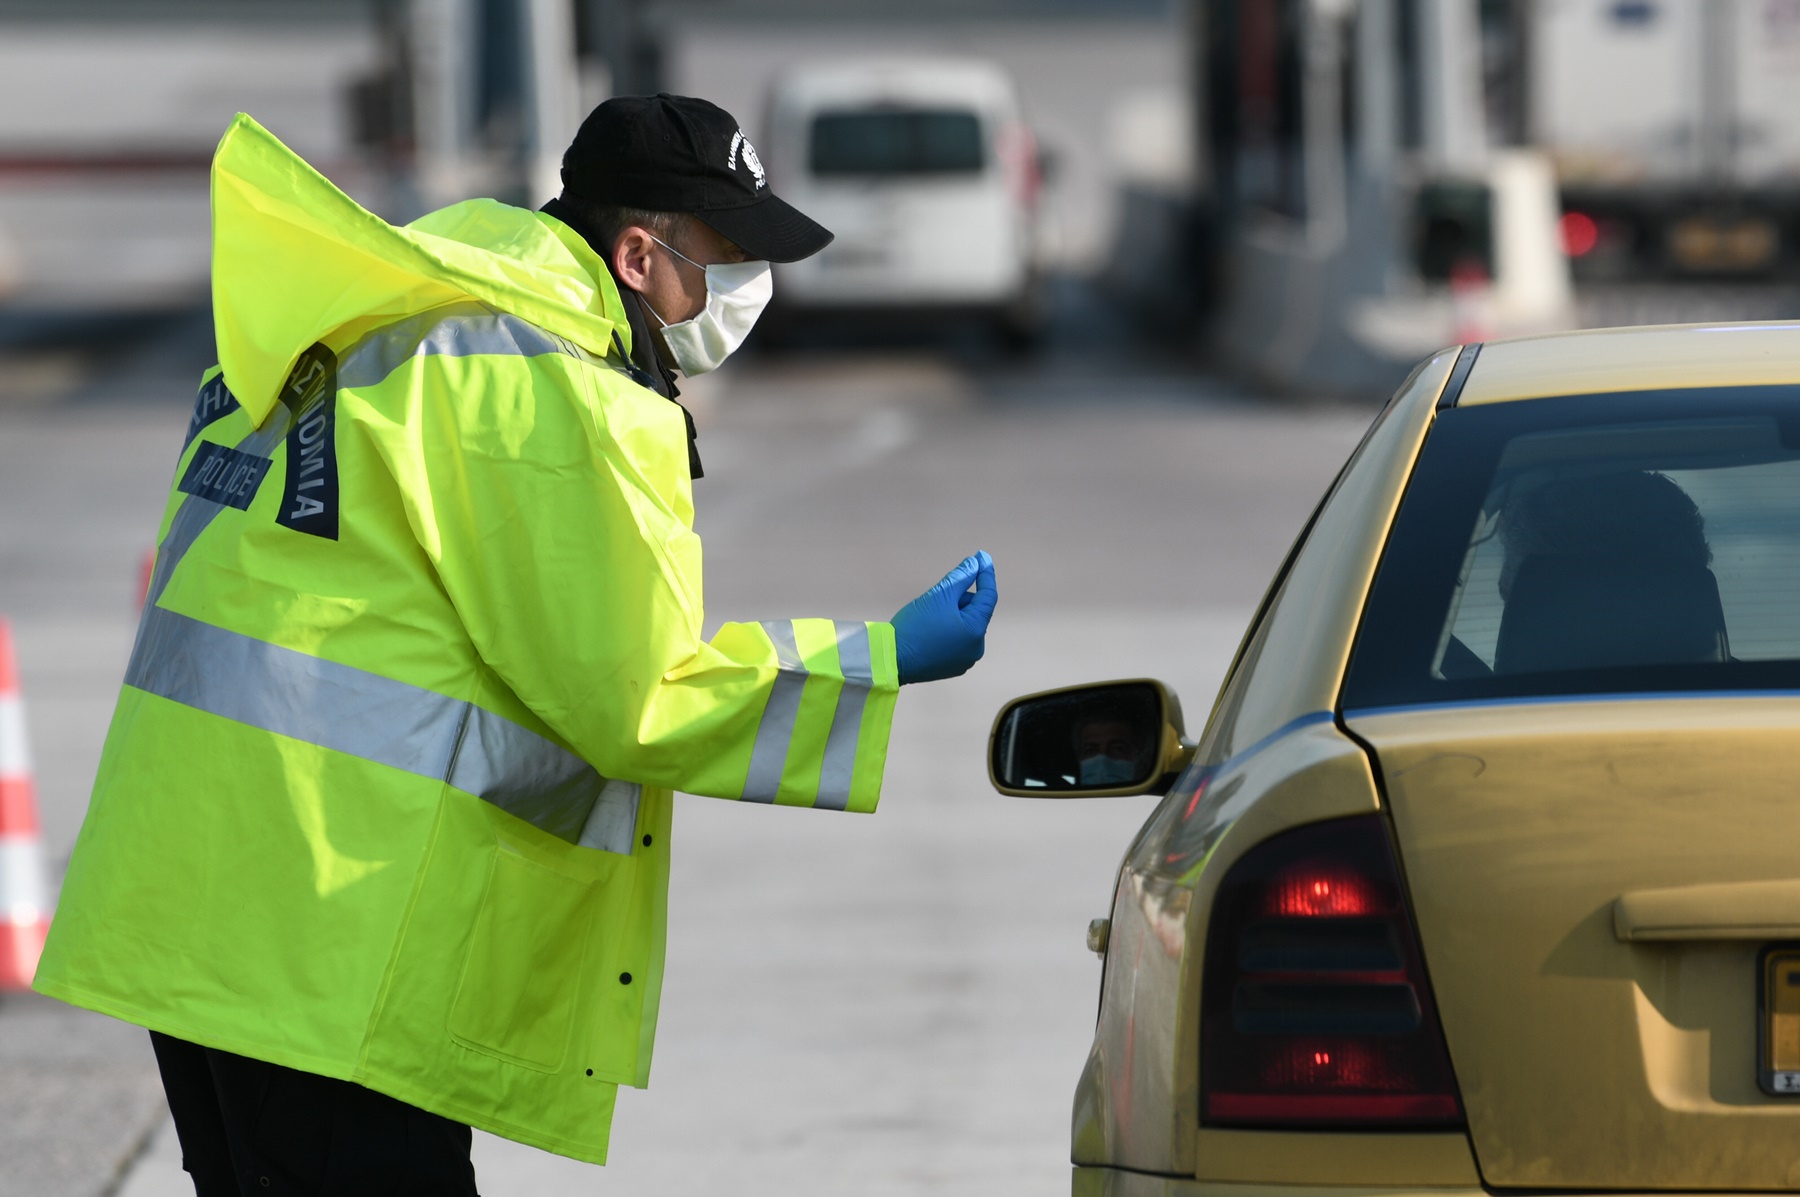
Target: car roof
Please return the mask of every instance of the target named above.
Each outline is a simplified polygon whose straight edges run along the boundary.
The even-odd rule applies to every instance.
[[[809,111],[824,106],[896,103],[925,104],[959,103],[978,108],[1013,106],[1013,83],[1001,65],[980,59],[915,57],[841,60],[803,64],[789,69],[776,85],[777,105]]]
[[[1577,394],[1692,388],[1800,384],[1800,321],[1768,321],[1730,324],[1701,324],[1599,329],[1483,343],[1455,403],[1464,406]]]

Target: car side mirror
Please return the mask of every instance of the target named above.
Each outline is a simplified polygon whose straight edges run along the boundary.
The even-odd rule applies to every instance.
[[[1194,746],[1185,739],[1179,700],[1164,684],[1150,679],[1132,679],[1056,689],[1015,699],[1000,710],[991,732],[989,756],[990,780],[999,793],[1025,797],[1066,798],[1134,795],[1165,789],[1194,756]]]

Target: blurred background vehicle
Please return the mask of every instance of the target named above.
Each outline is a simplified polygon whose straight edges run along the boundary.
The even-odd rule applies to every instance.
[[[992,61],[923,59],[839,61],[803,65],[786,73],[770,96],[766,157],[783,196],[836,233],[835,241],[817,256],[777,268],[773,333],[831,312],[859,311],[880,320],[900,313],[946,313],[987,322],[1014,342],[1026,343],[1036,336],[1045,317],[1036,220],[1042,178],[1039,155],[1009,74]]]
[[[1543,147],[1556,161],[1563,209],[1564,239],[1579,279],[1648,278],[1669,276],[1794,277],[1800,274],[1800,73],[1800,3],[1788,0],[1741,3],[1591,0],[1537,6],[1529,23],[1515,19],[1496,28],[1489,74],[1497,116]]]
[[[1800,86],[1800,4],[1781,0],[1198,0],[1191,12],[1198,164],[1193,189],[1129,195],[1124,206],[1162,216],[1130,225],[1162,234],[1148,261],[1180,261],[1200,286],[1170,289],[1142,269],[1134,276],[1160,308],[1185,300],[1219,359],[1276,387],[1304,391],[1325,387],[1378,392],[1398,381],[1404,365],[1439,344],[1581,326],[1797,314],[1791,286],[1800,262],[1800,137],[1790,117]]]

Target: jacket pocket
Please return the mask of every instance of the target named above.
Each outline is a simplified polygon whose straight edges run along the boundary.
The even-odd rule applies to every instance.
[[[502,847],[495,856],[448,1022],[449,1034],[461,1044],[529,1068],[552,1073],[560,1067],[568,1048],[581,989],[582,971],[593,919],[592,881],[563,874]]]

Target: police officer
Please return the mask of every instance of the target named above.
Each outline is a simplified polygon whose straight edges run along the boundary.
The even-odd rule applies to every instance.
[[[674,377],[712,369],[739,345],[770,294],[769,264],[816,253],[831,235],[773,195],[754,149],[728,114],[702,100],[665,96],[608,100],[586,120],[564,160],[564,194],[541,212],[469,200],[397,229],[366,213],[245,116],[229,129],[214,160],[214,307],[220,365],[206,373],[167,507],[148,601],[36,987],[150,1029],[185,1159],[199,1193],[474,1193],[469,1126],[585,1160],[604,1163],[616,1086],[647,1084],[661,982],[672,792],[869,812],[877,803],[898,686],[961,674],[980,657],[995,598],[993,561],[978,552],[885,623],[804,618],[727,624],[705,641],[691,486],[701,467]]]

